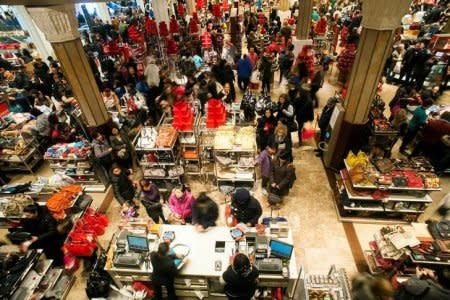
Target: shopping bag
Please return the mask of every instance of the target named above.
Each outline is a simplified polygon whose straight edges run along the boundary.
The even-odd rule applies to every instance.
[[[303,128],[302,133],[302,141],[308,140],[314,137],[315,135],[315,130],[310,128]]]

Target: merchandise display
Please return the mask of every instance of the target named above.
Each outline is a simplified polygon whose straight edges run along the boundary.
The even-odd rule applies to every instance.
[[[387,218],[391,217],[395,218],[399,215],[406,220],[414,220],[419,214],[423,213],[432,200],[428,194],[433,191],[440,191],[440,181],[433,171],[431,164],[424,157],[418,157],[410,159],[390,159],[370,160],[366,153],[360,152],[356,155],[350,152],[345,160],[346,169],[341,170],[341,179],[338,180],[341,193],[341,202],[343,210],[358,215],[358,212],[363,212],[366,217],[368,211],[374,214],[381,213]]]
[[[58,185],[58,181],[63,180],[68,182],[81,184],[88,192],[101,192],[106,189],[105,184],[100,180],[99,171],[100,173],[99,166],[95,166],[92,155],[92,147],[85,141],[80,141],[78,142],[57,144],[47,149],[43,159],[49,161],[49,166],[55,173],[55,175],[60,175],[60,178],[52,176],[50,179],[49,185]],[[71,178],[73,180],[67,179],[67,177]]]
[[[0,245],[0,299],[168,299],[343,300],[371,298],[426,298],[438,291],[450,296],[444,275],[450,266],[450,207],[449,180],[444,174],[450,170],[449,41],[450,6],[446,0],[393,1],[277,0],[233,1],[229,0],[111,1],[77,4],[67,0],[56,8],[43,1],[0,6]],[[424,290],[413,296],[396,297],[413,287],[415,293],[425,285]],[[82,281],[70,291],[75,279]]]

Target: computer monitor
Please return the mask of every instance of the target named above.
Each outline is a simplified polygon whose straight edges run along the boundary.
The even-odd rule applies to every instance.
[[[128,249],[131,251],[138,252],[147,252],[149,251],[149,247],[147,238],[143,236],[128,235],[127,238],[128,245]]]
[[[271,239],[269,245],[269,246],[271,250],[271,255],[278,257],[282,259],[287,259],[288,261],[291,257],[293,250],[294,246],[290,244],[277,240]]]

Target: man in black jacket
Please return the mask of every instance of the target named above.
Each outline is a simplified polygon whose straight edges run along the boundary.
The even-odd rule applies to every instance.
[[[53,259],[56,266],[63,264],[63,252],[60,250],[64,241],[58,237],[57,227],[57,223],[46,207],[42,207],[37,204],[30,204],[24,208],[25,219],[22,220],[22,231],[27,232],[31,234],[31,240],[22,243],[21,250],[26,251],[29,249],[42,249],[48,259]]]
[[[133,200],[136,192],[135,187],[130,177],[131,175],[130,170],[126,170],[122,168],[119,164],[115,163],[112,165],[110,177],[113,189],[114,195],[122,206],[125,202]]]
[[[168,296],[167,299],[169,300],[173,300],[177,299],[175,292],[174,283],[174,279],[178,272],[178,270],[174,262],[174,260],[169,254],[169,244],[164,242],[159,244],[158,251],[151,253],[150,257],[153,268],[152,277],[152,286],[154,291],[154,295],[156,300],[162,300],[162,286],[165,286],[167,291]],[[184,258],[182,262],[187,263],[187,258]]]
[[[293,182],[295,178],[295,169],[289,161],[289,155],[288,151],[284,150],[278,155],[278,157],[273,160],[271,166],[269,183],[271,192],[281,197],[288,194]]]
[[[337,102],[336,98],[333,97],[328,99],[327,104],[323,109],[318,122],[318,125],[320,129],[320,142],[324,142],[326,139],[326,132],[335,106]],[[318,149],[315,149],[316,155],[319,157],[323,155],[322,150]]]
[[[257,199],[251,196],[249,190],[242,188],[238,188],[234,194],[231,206],[233,215],[237,220],[238,223],[244,223],[251,228],[257,224],[259,219],[262,214],[262,209],[260,204]]]
[[[192,222],[195,227],[197,231],[203,231],[208,228],[216,225],[216,221],[218,217],[218,207],[216,203],[209,197],[205,193],[201,193],[193,205],[192,212]]]

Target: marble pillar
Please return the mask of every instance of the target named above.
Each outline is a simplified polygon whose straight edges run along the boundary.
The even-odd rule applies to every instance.
[[[312,14],[312,9],[314,5],[314,1],[312,0],[299,0],[299,12],[297,20],[296,31],[297,29],[296,38],[299,40],[305,40],[309,39],[310,26],[311,22]]]
[[[45,61],[49,55],[50,56],[54,57],[55,55],[51,45],[46,39],[43,33],[39,29],[24,6],[23,5],[14,6],[15,15],[19,22],[23,30],[27,31],[29,34],[33,43],[38,51],[41,58]]]
[[[168,8],[167,1],[165,0],[153,0],[152,2],[152,6],[154,13],[155,17],[155,21],[159,24],[160,22],[164,21],[169,28],[169,26],[170,20],[168,12]]]
[[[107,124],[109,120],[109,116],[107,112],[101,95],[81,42],[78,30],[78,24],[75,15],[75,8],[73,4],[66,4],[44,7],[27,7],[28,11],[38,27],[42,30],[46,37],[53,47],[57,57],[60,62],[67,80],[71,86],[82,111],[88,127],[98,127]]]
[[[100,2],[96,3],[96,8],[98,17],[105,23],[107,23],[111,24],[111,17],[109,11],[109,9],[106,3],[107,2]]]
[[[330,145],[327,154],[332,157],[326,160],[330,162],[330,167],[338,169],[342,166],[343,159],[347,154],[350,149],[355,150],[359,149],[362,145],[360,144],[362,140],[361,135],[367,122],[371,104],[376,93],[377,89],[384,67],[387,57],[392,53],[392,47],[394,30],[399,26],[402,16],[408,11],[410,0],[400,0],[396,1],[388,0],[368,0],[363,2],[363,14],[362,29],[357,50],[357,54],[351,72],[346,97],[344,103],[345,112],[340,128],[336,131],[333,130],[331,139],[339,139],[338,143]]]

